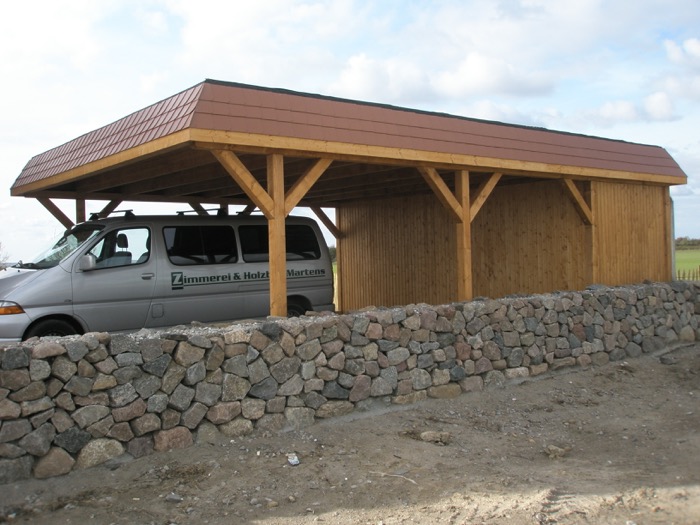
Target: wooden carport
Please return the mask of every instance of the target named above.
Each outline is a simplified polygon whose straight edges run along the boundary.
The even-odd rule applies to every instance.
[[[125,201],[186,203],[199,213],[206,213],[204,205],[245,205],[247,212],[257,208],[269,219],[271,315],[286,314],[285,218],[296,206],[310,206],[338,239],[340,309],[399,302],[468,300],[477,294],[500,294],[545,291],[565,284],[577,287],[596,282],[619,284],[644,278],[668,280],[671,276],[671,221],[669,185],[686,183],[686,176],[664,148],[288,91],[209,80],[31,159],[12,187],[12,195],[38,199],[65,227],[74,224],[51,199],[75,200],[75,222],[86,220],[85,200],[105,200],[101,214],[106,216]],[[501,278],[484,260],[498,261],[512,244],[523,241],[523,232],[508,233],[509,226],[522,223],[532,220],[536,247],[548,245],[540,229],[562,228],[561,242],[571,253],[552,252],[553,264],[576,265],[572,280],[562,280],[541,261],[523,261],[538,268],[536,280]],[[412,283],[404,292],[385,292],[370,282],[375,276],[400,290],[402,279],[388,279],[386,258],[409,259],[414,250],[396,230],[420,228],[434,255],[410,270]],[[630,258],[647,251],[654,260],[611,272],[602,268],[602,257]],[[634,238],[618,250],[616,225],[622,221],[635,229],[622,228]],[[530,217],[530,211],[513,212],[528,198],[540,219]],[[322,212],[323,207],[336,208],[336,225]],[[446,276],[438,283],[430,277],[432,270]],[[479,249],[479,264],[471,257],[476,245]],[[639,216],[649,218],[638,233]],[[400,265],[392,263],[391,273],[401,273]],[[512,276],[516,269],[506,266],[502,270]],[[644,213],[627,213],[638,205]],[[400,251],[386,254],[389,244]],[[490,227],[501,223],[497,233]]]

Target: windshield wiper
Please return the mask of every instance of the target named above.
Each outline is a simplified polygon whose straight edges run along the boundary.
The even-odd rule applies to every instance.
[[[21,262],[23,261],[19,261],[16,265],[12,266],[15,268],[30,269],[40,269],[40,267],[36,264],[32,262],[26,263]]]

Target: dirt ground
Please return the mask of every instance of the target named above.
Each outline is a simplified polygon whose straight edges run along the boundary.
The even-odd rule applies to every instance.
[[[570,371],[448,400],[429,400],[409,407],[385,406],[344,418],[323,422],[303,430],[221,440],[126,462],[121,461],[50,480],[30,481],[0,486],[0,522],[48,524],[309,524],[313,523],[389,525],[402,523],[469,524],[700,524],[700,344],[675,347],[666,353],[575,372]],[[290,465],[290,453],[295,453],[300,464]]]

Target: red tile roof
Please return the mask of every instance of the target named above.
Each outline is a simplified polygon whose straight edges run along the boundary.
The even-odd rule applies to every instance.
[[[663,148],[595,137],[461,117],[317,95],[210,80],[207,80],[184,91],[31,159],[13,185],[19,195],[22,186],[38,182],[183,130],[209,130],[384,148],[430,152],[473,158],[480,169],[488,169],[488,158],[542,165],[608,170],[612,179],[616,172],[640,174],[640,181],[647,175],[667,177],[669,185],[685,182],[686,174]]]

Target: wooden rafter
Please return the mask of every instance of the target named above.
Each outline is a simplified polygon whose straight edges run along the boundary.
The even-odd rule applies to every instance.
[[[502,173],[494,173],[481,184],[477,190],[475,195],[471,202],[470,211],[470,221],[473,221],[480,210],[498,183],[502,176]]]
[[[571,200],[583,222],[587,225],[593,225],[593,214],[591,209],[573,180],[569,179],[562,179],[563,185],[566,189],[567,194]]]

